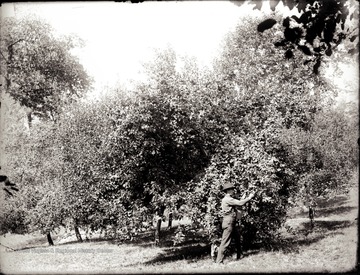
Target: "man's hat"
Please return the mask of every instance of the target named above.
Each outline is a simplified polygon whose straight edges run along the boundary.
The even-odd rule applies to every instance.
[[[234,189],[235,188],[234,184],[230,183],[225,183],[223,186],[223,191],[230,189]]]

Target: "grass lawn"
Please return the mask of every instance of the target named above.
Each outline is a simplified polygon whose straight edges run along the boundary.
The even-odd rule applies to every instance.
[[[336,272],[355,271],[357,264],[358,224],[357,226],[358,208],[358,192],[356,187],[347,197],[339,196],[330,201],[320,202],[316,214],[315,227],[310,233],[308,219],[305,212],[297,211],[287,223],[294,231],[288,232],[284,230],[283,235],[287,245],[281,244],[274,251],[259,250],[246,251],[244,259],[237,261],[228,256],[223,265],[217,265],[210,260],[210,248],[200,233],[180,246],[172,247],[170,237],[174,229],[170,231],[164,231],[164,240],[160,246],[153,246],[152,235],[146,234],[137,240],[124,243],[117,240],[92,239],[86,242],[80,243],[72,241],[65,243],[61,243],[61,237],[54,236],[55,246],[51,247],[47,246],[45,238],[41,236],[27,236],[9,235],[1,238],[1,273],[49,273],[158,273],[208,273],[227,272],[246,273],[253,272],[257,273],[320,272]],[[15,251],[8,249],[4,245],[15,248]]]

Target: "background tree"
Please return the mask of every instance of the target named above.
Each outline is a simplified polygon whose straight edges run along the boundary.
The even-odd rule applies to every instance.
[[[41,118],[46,118],[55,119],[56,114],[58,114],[64,104],[83,94],[90,86],[90,80],[83,67],[79,62],[77,58],[71,54],[71,49],[78,46],[81,46],[81,42],[78,38],[71,36],[60,37],[55,35],[50,25],[38,19],[30,18],[17,19],[13,18],[4,18],[1,22],[1,36],[0,49],[2,58],[4,62],[1,62],[1,69],[3,80],[2,91],[7,93],[23,106],[29,108],[28,116],[30,124],[32,119],[33,114]]]
[[[1,21],[1,35],[0,50],[4,62],[1,62],[2,83],[1,88],[1,97],[2,103],[8,94],[22,107],[19,113],[27,117],[28,127],[32,126],[33,117],[44,118],[43,123],[38,123],[34,129],[25,128],[23,134],[13,130],[14,125],[9,125],[9,120],[2,124],[2,148],[7,162],[6,169],[23,190],[19,196],[18,201],[23,199],[23,206],[30,202],[28,206],[30,210],[25,221],[28,230],[40,230],[48,235],[49,243],[53,243],[49,233],[62,223],[62,189],[60,185],[61,175],[57,167],[62,167],[54,155],[60,153],[54,142],[54,125],[44,121],[48,119],[55,121],[64,105],[73,101],[84,93],[90,86],[90,80],[78,59],[71,54],[71,49],[81,45],[80,40],[75,37],[62,37],[56,36],[50,26],[46,23],[34,18],[24,18],[18,20],[14,18],[6,18]],[[2,119],[5,115],[3,103],[1,113],[2,111]],[[13,137],[17,138],[16,142],[10,141]],[[45,209],[48,204],[49,209]]]
[[[106,160],[110,167],[111,173],[117,177],[119,186],[122,186],[122,205],[129,213],[130,218],[141,209],[161,217],[164,212],[165,208],[175,208],[179,206],[181,199],[178,195],[179,190],[186,188],[186,183],[194,177],[207,163],[207,156],[203,147],[204,142],[201,129],[191,117],[189,111],[184,104],[186,95],[177,88],[181,86],[178,74],[175,69],[176,63],[176,56],[170,48],[157,55],[154,63],[148,65],[150,78],[152,82],[148,84],[139,85],[134,105],[126,108],[127,113],[119,112],[125,107],[121,106],[114,110],[118,114],[115,120],[115,128],[107,141]],[[133,209],[135,204],[138,209]],[[160,225],[161,220],[157,220]]]
[[[1,170],[3,174],[11,175],[11,181],[16,181],[22,178],[21,176],[23,171],[15,159],[20,156],[24,157],[24,146],[21,145],[21,140],[26,139],[28,134],[26,124],[26,113],[8,94],[4,94],[2,99],[1,120],[2,118],[1,129],[3,134],[0,141],[2,150],[1,151]],[[16,192],[16,195],[10,196],[6,193],[2,194],[1,207],[1,233],[11,232],[20,233],[26,232],[25,218],[26,214],[25,208],[21,208],[21,199],[19,199],[21,192]],[[11,151],[13,155],[9,154]],[[17,183],[21,186],[20,182]]]
[[[51,233],[63,224],[63,207],[65,203],[60,178],[61,160],[58,158],[59,152],[54,134],[54,123],[52,122],[35,124],[31,129],[27,128],[26,120],[24,118],[25,111],[16,102],[9,100],[10,108],[7,108],[6,117],[9,119],[4,130],[7,134],[4,146],[3,168],[13,179],[19,186],[19,191],[14,197],[8,198],[4,201],[5,209],[2,218],[4,223],[3,232],[17,232],[28,233],[37,231],[46,234],[50,244],[53,244]]]
[[[305,131],[301,128],[293,127],[289,129],[284,129],[280,138],[288,154],[288,163],[292,166],[292,170],[298,175],[299,193],[297,193],[295,199],[300,200],[306,205],[310,207],[315,207],[316,198],[320,197],[330,198],[337,194],[341,194],[346,193],[349,189],[349,184],[352,173],[358,162],[357,148],[358,128],[355,124],[357,120],[347,114],[341,110],[331,108],[323,110],[316,115],[312,124],[310,131]]]
[[[115,198],[116,194],[112,181],[113,179],[112,174],[106,173],[107,165],[104,158],[104,144],[111,132],[114,122],[113,117],[118,105],[123,106],[125,99],[120,96],[109,95],[95,101],[82,101],[74,103],[68,106],[59,118],[57,131],[58,143],[61,149],[63,185],[65,193],[68,199],[66,209],[69,222],[75,229],[78,239],[82,240],[78,228],[82,227],[93,230],[106,229],[108,225],[115,225],[122,217],[115,216],[116,210],[121,208],[121,204],[119,198]]]

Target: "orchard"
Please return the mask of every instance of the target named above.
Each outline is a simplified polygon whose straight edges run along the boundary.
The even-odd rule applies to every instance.
[[[257,28],[266,18],[242,21],[224,38],[222,51],[213,62],[212,68],[200,68],[193,58],[180,56],[170,47],[158,51],[153,61],[145,65],[148,78],[130,90],[123,87],[111,89],[102,97],[89,102],[83,96],[92,81],[69,50],[78,42],[73,36],[58,40],[39,22],[31,20],[20,24],[9,21],[1,45],[1,53],[8,51],[4,71],[7,85],[2,86],[2,96],[8,104],[4,113],[9,119],[3,128],[4,136],[3,145],[6,162],[1,167],[20,190],[12,196],[6,194],[1,213],[1,232],[23,233],[42,232],[53,245],[51,234],[64,227],[75,231],[79,241],[83,240],[78,228],[91,232],[101,231],[116,238],[127,233],[131,239],[147,225],[156,224],[151,230],[158,231],[166,212],[177,213],[177,218],[188,217],[195,228],[205,230],[210,243],[218,237],[219,213],[223,184],[229,182],[235,184],[239,197],[255,191],[255,198],[241,209],[241,231],[246,249],[255,245],[270,246],[279,236],[279,230],[287,219],[288,210],[295,205],[302,204],[313,207],[317,199],[347,192],[349,180],[358,164],[358,139],[356,109],[350,106],[341,111],[334,101],[338,91],[325,80],[323,68],[325,62],[335,62],[329,57],[327,61],[322,57],[317,73],[313,72],[314,63],[308,62],[300,49],[291,48],[296,54],[290,58],[284,58],[284,53],[276,43],[281,40],[285,26],[277,24],[261,31]],[[56,54],[46,53],[43,61],[38,51],[52,48]],[[18,41],[12,41],[14,34],[22,38]],[[338,55],[348,55],[339,50]]]

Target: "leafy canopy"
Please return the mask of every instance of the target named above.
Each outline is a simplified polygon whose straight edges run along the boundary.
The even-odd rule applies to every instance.
[[[83,94],[90,86],[91,82],[83,67],[77,58],[71,54],[71,49],[80,45],[80,40],[75,37],[68,36],[64,37],[59,37],[55,36],[50,25],[37,19],[31,18],[16,19],[14,18],[6,18],[1,21],[1,34],[0,51],[4,62],[1,62],[1,70],[5,82],[2,89],[23,106],[30,108],[37,116],[47,118],[52,118],[59,113],[63,104],[69,102]]]

